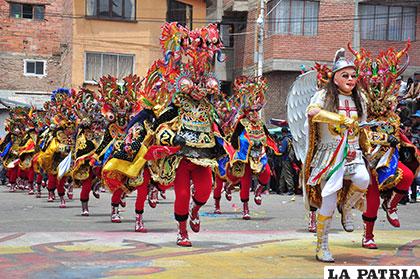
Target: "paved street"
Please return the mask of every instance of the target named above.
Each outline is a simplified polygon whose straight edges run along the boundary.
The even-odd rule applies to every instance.
[[[262,207],[250,202],[252,221],[241,220],[241,204],[237,192],[231,203],[222,198],[222,215],[213,215],[212,198],[201,212],[202,228],[199,234],[190,232],[190,238],[193,243],[193,248],[183,248],[176,246],[176,225],[173,219],[173,191],[167,191],[168,199],[160,202],[155,210],[146,205],[145,211],[145,223],[149,233],[134,233],[134,192],[128,199],[121,225],[110,223],[110,195],[102,192],[100,200],[91,197],[89,217],[81,217],[78,190],[74,191],[76,200],[68,201],[66,210],[58,208],[59,202],[47,203],[45,189],[41,200],[22,192],[8,193],[6,187],[0,186],[0,211],[2,215],[0,230],[0,278],[135,278],[141,275],[147,278],[322,278],[324,265],[314,260],[315,236],[305,231],[307,220],[302,200],[299,195],[294,202],[290,196],[264,195]],[[380,211],[376,228],[376,240],[380,250],[367,250],[360,248],[362,229],[360,214],[356,212],[357,232],[345,233],[341,228],[338,217],[334,219],[334,229],[330,239],[331,246],[337,265],[420,265],[420,221],[418,215],[420,203],[400,207],[399,213],[402,225],[400,229],[393,228],[386,222],[384,213]]]

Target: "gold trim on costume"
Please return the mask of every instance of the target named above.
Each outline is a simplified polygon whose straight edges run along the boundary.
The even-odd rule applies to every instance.
[[[119,172],[130,178],[135,178],[137,177],[147,161],[144,158],[144,156],[147,152],[148,148],[143,145],[141,145],[140,149],[136,155],[136,156],[132,162],[116,158],[112,158],[107,162],[103,168],[102,172]]]

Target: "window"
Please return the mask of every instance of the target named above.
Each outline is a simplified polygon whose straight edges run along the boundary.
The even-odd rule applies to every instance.
[[[318,25],[319,1],[301,0],[271,0],[267,5],[269,32],[272,34],[287,34],[309,36],[313,36],[317,35]]]
[[[27,76],[44,76],[46,75],[45,71],[46,61],[44,60],[24,60],[24,75]]]
[[[86,0],[86,15],[91,17],[112,19],[121,20],[136,20],[136,0]]]
[[[399,6],[369,5],[360,5],[361,31],[361,39],[370,40],[404,41],[408,39],[415,40],[416,16],[417,11],[415,7]]]
[[[177,22],[188,28],[192,29],[192,6],[178,1],[172,0],[168,0],[167,21],[168,22]]]
[[[107,75],[115,76],[120,80],[126,76],[134,72],[134,55],[113,54],[101,53],[86,53],[85,58],[85,82],[97,82],[102,76]]]
[[[15,18],[35,19],[36,20],[44,20],[45,10],[45,6],[43,5],[19,4],[21,3],[11,3],[10,6],[10,17]]]

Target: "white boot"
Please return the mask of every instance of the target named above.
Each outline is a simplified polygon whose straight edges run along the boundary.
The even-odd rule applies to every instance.
[[[329,249],[328,242],[328,234],[330,229],[332,218],[332,216],[325,216],[318,214],[317,223],[317,239],[316,258],[318,261],[325,262],[334,262],[334,259]]]

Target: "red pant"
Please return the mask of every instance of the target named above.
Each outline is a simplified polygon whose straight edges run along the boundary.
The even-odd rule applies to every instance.
[[[57,175],[49,174],[48,175],[48,182],[47,187],[49,192],[53,192],[56,188],[58,193],[58,194],[60,197],[65,195],[65,191],[64,186],[65,182],[65,178],[63,178],[59,180],[57,177]]]
[[[36,182],[37,184],[41,184],[43,179],[43,177],[42,173],[37,173]]]
[[[191,179],[194,185],[194,194],[193,199],[196,204],[200,206],[205,204],[210,196],[212,188],[212,172],[210,167],[205,167],[194,164],[186,159],[182,159],[176,171],[176,177],[174,182],[175,198],[174,208],[175,218],[178,221],[185,221],[188,219],[191,185]]]
[[[19,167],[17,166],[13,168],[9,168],[7,171],[7,175],[9,180],[9,183],[14,184],[16,183],[16,180],[18,176],[18,173]]]
[[[21,175],[20,177],[24,179],[27,179],[30,184],[32,184],[34,182],[34,178],[35,174],[34,169],[31,167],[25,170],[21,170]]]
[[[148,190],[148,186],[150,182],[151,178],[151,176],[150,172],[148,168],[145,168],[143,174],[143,183],[137,186],[136,185],[137,193],[137,194],[135,206],[135,212],[138,214],[143,214],[144,210],[144,204],[147,198]]]
[[[247,164],[246,163],[244,176],[241,178],[241,182],[240,197],[242,202],[248,202],[249,200],[250,189],[252,181],[252,171],[249,164]],[[267,163],[264,169],[258,176],[258,180],[260,184],[265,186],[269,183],[270,175],[271,177],[271,172],[270,168],[268,164]]]
[[[221,198],[221,194],[223,187],[224,182],[222,178],[221,178],[217,175],[215,175],[215,186],[213,192],[213,198],[215,199],[219,199]]]
[[[89,201],[89,196],[92,186],[93,175],[91,171],[88,178],[82,181],[82,188],[80,194],[80,200],[81,202],[85,202]]]
[[[148,190],[148,186],[150,182],[151,176],[150,172],[148,168],[145,168],[144,172],[143,173],[143,183],[135,187],[137,191],[137,194],[135,206],[135,210],[137,214],[142,214],[144,211],[144,204],[147,198]],[[118,206],[121,202],[121,197],[124,193],[123,189],[119,188],[120,189],[115,190],[112,196],[111,201],[112,206]]]
[[[368,188],[367,195],[366,200],[367,198],[367,210],[363,214],[364,217],[371,218],[376,218],[377,214],[380,204],[380,194],[377,183],[376,184],[376,179],[371,179],[371,183]],[[401,162],[398,162],[398,168],[402,170],[403,174],[401,181],[397,184],[395,188],[401,191],[407,191],[413,182],[414,176],[411,170]]]
[[[124,192],[123,189],[119,188],[120,189],[115,190],[112,195],[111,200],[111,205],[115,207],[119,206],[119,205],[121,202],[121,196],[122,196]]]

